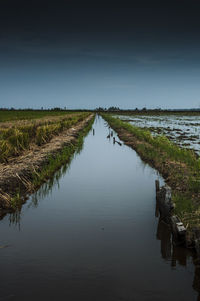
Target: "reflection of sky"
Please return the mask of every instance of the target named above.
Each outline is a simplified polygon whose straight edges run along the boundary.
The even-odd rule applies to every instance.
[[[147,5],[146,11],[140,3],[134,7],[103,5],[97,7],[93,5],[73,5],[72,2],[55,7],[48,1],[48,10],[44,5],[37,9],[37,2],[31,9],[21,0],[17,6],[16,2],[11,11],[4,1],[4,7],[0,7],[0,106],[29,107],[37,107],[66,106],[70,108],[108,106],[115,105],[124,108],[146,107],[181,108],[199,107],[200,51],[199,39],[200,25],[199,17],[197,13],[197,3],[190,7],[186,6],[183,1],[181,9],[175,1],[164,8],[155,1],[155,5]]]
[[[15,300],[42,300],[45,294],[45,300],[86,300],[90,301],[133,300],[194,300],[197,294],[192,286],[194,277],[198,282],[199,278],[188,252],[183,249],[177,249],[172,246],[170,234],[155,217],[155,179],[160,178],[156,171],[141,161],[135,151],[125,145],[120,146],[105,138],[109,132],[108,127],[104,127],[104,121],[100,118],[94,123],[95,132],[94,136],[90,133],[85,140],[83,151],[72,161],[70,169],[59,180],[59,189],[54,186],[51,194],[39,197],[38,207],[30,206],[31,199],[23,206],[21,217],[21,231],[17,231],[15,225],[10,225],[7,215],[0,226],[1,244],[10,246],[2,251],[1,270],[4,275],[1,281],[1,291],[0,296],[6,300],[8,293],[8,286],[12,288],[11,293],[15,296]],[[33,280],[35,285],[33,290]]]

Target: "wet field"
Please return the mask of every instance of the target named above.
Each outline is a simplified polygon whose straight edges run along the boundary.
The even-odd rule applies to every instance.
[[[133,125],[138,127],[147,128],[151,131],[153,135],[160,135],[162,134],[168,137],[172,141],[179,145],[181,147],[192,149],[198,154],[200,154],[200,116],[176,115],[170,114],[168,115],[160,115],[156,116],[152,115],[153,116],[147,115],[149,116],[143,115],[138,116],[136,115],[117,115],[120,119],[128,122]]]
[[[189,251],[172,245],[170,232],[167,226],[156,217],[155,178],[163,181],[156,171],[143,163],[133,149],[123,145],[113,144],[113,140],[107,138],[109,131],[106,123],[100,118],[96,118],[93,131],[86,137],[83,149],[72,161],[69,168],[64,167],[56,173],[53,179],[41,187],[39,191],[31,196],[20,212],[5,216],[0,222],[0,264],[1,268],[0,287],[0,300],[77,300],[108,301],[125,300],[129,301],[138,300],[198,300],[198,293],[200,289],[200,269],[194,265],[195,259]]]

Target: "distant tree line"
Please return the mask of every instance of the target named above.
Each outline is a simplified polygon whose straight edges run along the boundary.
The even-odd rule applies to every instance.
[[[22,108],[18,109],[13,107],[7,108],[0,107],[0,111],[79,111],[86,112],[90,111],[99,112],[139,112],[143,113],[145,112],[149,113],[154,112],[200,112],[200,108],[182,109],[162,109],[160,108],[148,109],[145,107],[141,108],[143,109],[138,109],[137,107],[134,109],[122,109],[118,107],[114,106],[110,106],[112,107],[105,108],[103,107],[99,107],[95,109],[69,109],[66,107],[63,108],[61,107],[46,108],[42,107],[40,109],[26,108]]]
[[[160,108],[148,109],[145,107],[141,108],[143,109],[138,109],[137,107],[134,109],[121,109],[118,107],[112,107],[114,106],[107,108],[99,107],[95,109],[95,111],[100,112],[142,112],[140,113],[149,112],[147,113],[154,112],[200,112],[200,108],[182,109],[162,109]]]

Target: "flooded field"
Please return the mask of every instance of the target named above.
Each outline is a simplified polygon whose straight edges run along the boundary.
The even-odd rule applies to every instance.
[[[0,300],[83,300],[94,301],[175,300],[185,301],[199,300],[200,284],[200,269],[195,263],[194,255],[185,249],[173,246],[169,229],[157,216],[155,194],[155,179],[163,180],[156,171],[143,163],[134,150],[122,144],[113,144],[113,140],[108,138],[108,127],[102,118],[96,118],[93,131],[86,137],[83,149],[72,161],[69,168],[65,166],[57,172],[52,180],[43,185],[39,191],[31,196],[20,212],[14,214],[6,215],[0,222],[0,264],[1,268],[0,287]],[[114,132],[117,141],[119,141]]]
[[[159,134],[163,134],[169,138],[169,139],[177,144],[182,147],[187,147],[185,148],[193,149],[196,153],[200,154],[200,116],[193,116],[175,115],[171,114],[171,115],[150,116],[142,115],[144,116],[139,115],[139,116],[135,115],[125,116],[127,115],[115,116],[125,121],[130,122],[132,125],[144,128],[148,128],[155,135]]]

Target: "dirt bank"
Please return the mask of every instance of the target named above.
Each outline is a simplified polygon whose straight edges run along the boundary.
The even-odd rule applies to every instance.
[[[66,146],[75,143],[77,139],[79,134],[88,124],[91,120],[95,114],[92,114],[84,120],[80,122],[75,126],[67,130],[56,136],[48,143],[44,145],[40,146],[34,145],[36,144],[31,145],[30,150],[24,151],[24,153],[18,157],[9,159],[8,163],[4,163],[0,164],[0,210],[9,210],[13,208],[12,199],[20,190],[20,196],[25,198],[27,194],[34,190],[32,183],[33,174],[40,172],[43,166],[48,163],[49,157],[54,155],[58,153]]]

